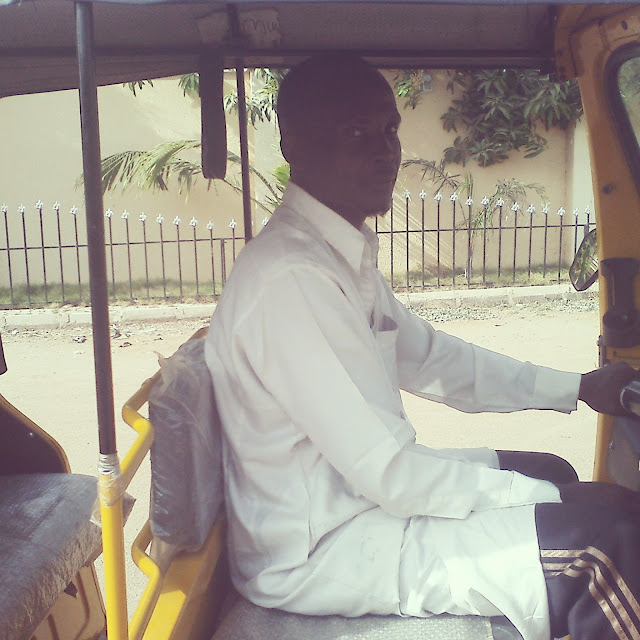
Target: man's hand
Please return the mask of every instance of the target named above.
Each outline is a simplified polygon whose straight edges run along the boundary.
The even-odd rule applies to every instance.
[[[558,485],[562,503],[579,502],[616,509],[640,515],[640,493],[618,485],[604,482],[576,482]]]
[[[579,399],[587,403],[591,408],[600,413],[623,416],[628,415],[620,403],[620,394],[623,387],[636,377],[636,372],[628,363],[614,363],[582,375],[579,391]]]

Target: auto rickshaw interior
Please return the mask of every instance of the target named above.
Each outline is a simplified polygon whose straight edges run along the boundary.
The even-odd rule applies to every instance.
[[[96,86],[199,71],[202,107],[202,164],[205,177],[224,177],[227,153],[222,87],[223,69],[237,68],[246,234],[251,237],[251,207],[243,81],[245,67],[289,67],[311,53],[326,50],[353,50],[383,68],[454,68],[511,67],[555,70],[560,79],[578,77],[589,134],[598,231],[579,253],[574,271],[584,287],[595,280],[598,265],[601,316],[600,363],[624,360],[640,369],[640,285],[637,275],[640,256],[640,120],[626,86],[640,74],[640,7],[633,5],[442,2],[260,2],[74,3],[68,0],[0,0],[0,96],[79,88],[81,103],[94,336],[100,439],[99,518],[93,508],[96,480],[72,475],[65,454],[56,442],[0,395],[0,638],[103,638],[107,627],[110,639],[211,638],[218,625],[217,638],[305,638],[397,637],[410,632],[414,638],[478,637],[517,638],[517,632],[503,620],[435,618],[429,621],[370,617],[354,620],[302,617],[259,608],[242,601],[222,607],[230,588],[224,565],[224,520],[215,516],[196,546],[155,538],[149,522],[140,533],[131,552],[150,582],[130,620],[126,607],[122,533],[124,489],[154,441],[155,424],[139,412],[163,379],[162,372],[144,383],[123,408],[123,418],[139,435],[120,463],[115,440],[104,250]],[[594,479],[615,481],[640,490],[640,445],[636,418],[599,417]],[[106,617],[92,562],[100,551],[97,521],[101,521],[105,566]],[[187,455],[198,455],[188,448],[196,413],[178,413],[168,420],[179,423]],[[193,370],[202,365],[198,334],[176,361]],[[214,400],[208,381],[202,381],[205,414],[210,416]],[[55,539],[60,545],[42,544],[48,553],[33,555],[36,545]],[[181,478],[171,478],[168,485],[190,491]],[[630,411],[639,403],[633,389],[626,400]],[[3,569],[8,557],[13,559],[11,572]],[[156,443],[168,435],[155,433]],[[195,519],[204,517],[196,507]]]

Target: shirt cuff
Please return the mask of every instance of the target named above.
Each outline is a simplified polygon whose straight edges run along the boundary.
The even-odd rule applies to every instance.
[[[514,471],[509,496],[509,502],[513,505],[519,505],[535,503],[552,502],[558,503],[562,502],[559,489],[552,483],[548,481],[531,478]]]
[[[539,366],[536,375],[532,409],[553,409],[562,412],[569,413],[577,408],[577,403],[581,378],[581,374],[565,372]]]

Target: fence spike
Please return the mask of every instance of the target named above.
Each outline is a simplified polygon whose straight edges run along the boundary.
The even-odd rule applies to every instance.
[[[535,213],[536,209],[534,205],[531,203],[528,207],[526,211],[530,214],[531,214]]]
[[[24,214],[26,210],[26,206],[24,204],[20,204],[18,208],[18,213],[23,214]]]
[[[71,215],[76,216],[78,212],[78,207],[74,205],[75,206],[72,206],[69,212]]]
[[[237,225],[237,221],[236,223],[235,219],[232,219],[230,223],[229,222],[229,226],[231,229],[235,229]]]
[[[124,210],[122,214],[121,215],[122,219],[126,220],[128,219],[130,214],[128,210]]]
[[[567,211],[563,208],[565,207],[560,207],[557,212],[557,215],[563,217],[566,212]]]
[[[8,207],[4,202],[0,208],[0,213],[1,211],[4,215],[5,214],[8,212]]]
[[[405,189],[403,196],[405,200],[411,201],[411,195],[409,190]]]
[[[450,199],[450,200],[454,202],[458,200],[459,196],[460,195],[456,192],[455,192],[451,194]]]
[[[179,226],[181,222],[181,220],[179,216],[176,216],[173,221],[173,223],[175,226]]]
[[[60,206],[61,206],[59,202],[57,201],[56,200],[52,206],[53,210],[57,212],[60,210]]]
[[[501,196],[496,202],[496,206],[499,207],[503,207],[505,203],[504,199]]]
[[[490,202],[490,199],[486,195],[482,198],[481,203],[482,205],[486,207]]]
[[[159,214],[156,219],[156,222],[161,225],[162,225],[164,221],[164,216],[163,218],[162,214]]]
[[[470,197],[468,197],[465,202],[465,205],[470,206],[473,204],[473,199]]]
[[[439,192],[437,192],[434,196],[434,200],[439,201],[441,201],[443,197],[441,193]]]
[[[209,221],[206,226],[206,227],[209,231],[213,230],[214,226],[214,223],[211,221]]]
[[[189,225],[195,228],[197,226],[198,222],[198,220],[194,217],[191,218]]]
[[[521,206],[518,202],[514,202],[511,208],[512,211],[517,212],[520,210]]]
[[[44,205],[43,201],[39,199],[36,203],[34,207],[40,211],[42,211]]]
[[[587,205],[584,210],[585,214],[589,215],[591,214],[591,210],[590,205]]]
[[[108,208],[105,212],[105,214],[104,214],[106,218],[110,218],[113,216],[114,212],[111,208]]]
[[[142,212],[139,216],[139,220],[144,223],[146,221],[147,217],[146,213]]]
[[[579,214],[579,209],[576,207],[573,211],[573,215],[577,218]]]
[[[544,215],[548,214],[550,210],[550,206],[549,203],[544,203],[542,204],[542,208],[541,210]]]
[[[427,194],[425,190],[423,188],[419,194],[420,199],[425,200],[427,196]]]

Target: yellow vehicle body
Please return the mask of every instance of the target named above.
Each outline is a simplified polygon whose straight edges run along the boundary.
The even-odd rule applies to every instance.
[[[135,561],[148,579],[148,585],[137,608],[130,617],[126,603],[126,579],[124,567],[123,514],[124,491],[153,443],[153,425],[141,412],[157,376],[145,382],[123,408],[123,419],[139,434],[136,442],[120,462],[109,467],[99,481],[105,575],[106,625],[100,593],[92,564],[83,567],[74,582],[80,598],[63,593],[32,636],[37,640],[86,640],[99,637],[107,628],[109,640],[167,640],[210,638],[228,586],[224,565],[225,535],[223,523],[216,523],[200,551],[180,553],[163,569],[148,553],[152,538],[148,522],[137,537],[132,552]],[[640,5],[598,5],[591,4],[552,7],[552,38],[557,71],[560,79],[578,78],[589,135],[598,233],[598,249],[600,262],[613,258],[640,258],[640,187],[630,166],[628,152],[620,138],[620,129],[606,89],[612,56],[625,47],[640,45]],[[56,472],[69,473],[69,465],[60,446],[0,397],[0,408],[37,437],[59,462]],[[607,456],[613,424],[612,418],[600,415],[598,425],[594,480],[611,480],[607,467]],[[600,340],[600,363],[626,361],[640,370],[640,343],[627,346],[611,346]],[[448,51],[413,51],[394,56],[401,66],[428,66],[435,59],[441,65],[453,62]],[[303,55],[289,51],[283,59],[275,51],[243,51],[244,60],[265,66],[276,61],[292,62]],[[601,319],[609,310],[612,298],[609,280],[600,277]],[[395,58],[385,51],[362,51],[391,67]],[[183,71],[193,71],[197,56],[190,50],[181,63]],[[640,277],[632,283],[636,301],[640,301]],[[177,69],[167,61],[167,69],[174,74]],[[16,93],[32,90],[25,86]],[[5,9],[0,8],[0,23]],[[17,449],[15,457],[25,453]],[[30,474],[40,469],[26,469]],[[608,329],[602,324],[601,334]]]
[[[627,159],[616,124],[609,99],[605,91],[607,66],[614,52],[640,41],[640,7],[632,5],[626,8],[611,6],[605,8],[566,7],[559,13],[555,37],[555,50],[559,76],[563,79],[578,78],[588,128],[598,235],[598,250],[600,262],[608,258],[623,257],[640,258],[640,193]],[[606,463],[613,421],[610,416],[600,415],[598,419],[594,480],[609,480]],[[609,347],[600,340],[600,363],[625,361],[640,370],[640,345],[629,347]],[[601,319],[607,311],[610,297],[609,284],[606,279],[600,278],[600,297]],[[640,279],[636,279],[634,285],[636,297],[640,294]],[[601,325],[601,336],[605,329]]]

